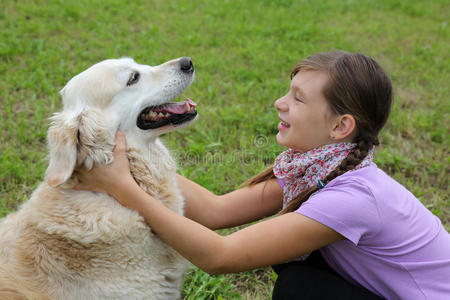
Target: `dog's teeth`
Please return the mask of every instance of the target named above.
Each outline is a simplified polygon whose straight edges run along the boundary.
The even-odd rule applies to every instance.
[[[158,117],[164,117],[164,115],[160,112],[158,115]]]
[[[150,114],[151,117],[153,117],[157,116],[157,113],[153,111],[151,111]]]
[[[165,115],[164,115],[166,118],[170,116],[170,113],[165,113]]]

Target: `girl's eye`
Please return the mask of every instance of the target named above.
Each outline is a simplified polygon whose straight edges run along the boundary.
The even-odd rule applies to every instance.
[[[127,86],[130,86],[136,84],[139,80],[140,76],[139,72],[133,72],[130,77],[127,83]]]
[[[294,97],[297,102],[304,102],[302,100],[297,97]]]

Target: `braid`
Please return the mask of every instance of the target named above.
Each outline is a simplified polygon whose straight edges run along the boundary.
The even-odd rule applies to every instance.
[[[353,169],[357,166],[365,159],[368,154],[370,149],[373,147],[374,143],[367,139],[361,139],[350,154],[342,161],[340,165],[336,167],[333,171],[328,174],[324,180],[324,183],[328,183],[332,180],[341,175]],[[279,214],[283,214],[294,211],[299,208],[301,204],[308,200],[311,195],[318,190],[317,186],[313,186],[304,191],[298,195],[288,203],[286,207],[281,210]]]
[[[342,161],[340,165],[333,170],[325,179],[324,182],[327,183],[339,176],[353,169],[362,162],[367,155],[372,145],[371,143],[365,140],[361,140],[349,155]]]

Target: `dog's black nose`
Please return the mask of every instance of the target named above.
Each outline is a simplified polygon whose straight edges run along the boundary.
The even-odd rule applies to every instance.
[[[194,67],[192,61],[190,57],[182,57],[179,62],[181,71],[185,73],[193,73],[194,71]]]

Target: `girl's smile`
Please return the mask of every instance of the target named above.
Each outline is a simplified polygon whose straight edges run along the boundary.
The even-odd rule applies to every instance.
[[[289,124],[283,121],[282,121],[280,122],[279,122],[278,126],[278,130],[281,131],[289,128],[290,126]],[[281,118],[280,119],[281,121]]]
[[[277,142],[280,144],[301,152],[307,151],[316,147],[334,142],[330,137],[330,133],[332,129],[333,122],[336,116],[329,107],[328,103],[323,94],[323,88],[328,81],[328,77],[326,73],[318,71],[308,71],[304,70],[296,74],[292,79],[289,92],[274,103],[275,107],[279,112],[278,116],[280,120],[278,127]]]

